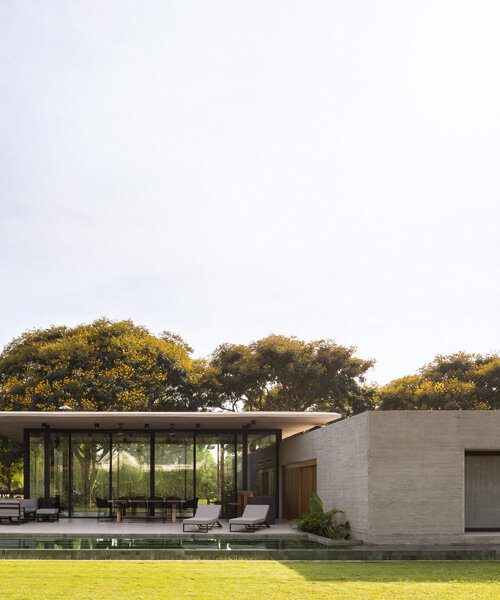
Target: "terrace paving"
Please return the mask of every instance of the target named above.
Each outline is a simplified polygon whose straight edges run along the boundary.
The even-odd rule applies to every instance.
[[[183,535],[182,526],[182,520],[175,523],[156,521],[147,522],[143,521],[123,521],[119,523],[112,521],[98,521],[94,518],[62,518],[57,522],[35,522],[31,521],[18,525],[11,525],[4,521],[0,525],[0,535],[42,534],[55,535],[91,535],[96,534],[105,536],[148,535]],[[293,529],[289,521],[282,520],[277,522],[269,528],[263,528],[250,535],[262,536],[267,534],[290,535],[297,535],[297,530]],[[229,532],[228,520],[220,520],[222,528],[214,527],[210,533],[214,535],[239,535],[245,530]],[[190,532],[184,532],[186,536],[197,532],[196,528],[192,527]]]

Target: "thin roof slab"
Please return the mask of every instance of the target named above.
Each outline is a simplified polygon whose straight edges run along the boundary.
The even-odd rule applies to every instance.
[[[38,429],[46,425],[52,429],[94,429],[97,423],[99,428],[112,430],[143,429],[147,426],[152,430],[168,429],[172,426],[177,429],[215,430],[238,429],[248,426],[252,429],[281,429],[283,438],[341,419],[341,414],[330,412],[275,412],[255,411],[249,412],[121,412],[67,411],[0,411],[0,434],[16,440],[22,440],[24,429]]]

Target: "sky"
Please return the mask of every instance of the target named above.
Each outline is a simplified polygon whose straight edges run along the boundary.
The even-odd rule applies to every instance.
[[[438,353],[498,351],[500,148],[500,3],[494,1],[374,0],[78,1],[69,2],[0,0],[0,348],[27,329],[92,322],[95,318],[130,319],[157,334],[164,330],[179,332],[203,357],[223,342],[248,343],[272,332],[357,346],[359,356],[378,360],[368,379],[381,383],[414,372]]]

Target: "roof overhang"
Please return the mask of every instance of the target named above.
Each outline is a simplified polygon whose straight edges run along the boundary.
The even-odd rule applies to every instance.
[[[23,429],[39,429],[45,425],[54,430],[71,429],[93,429],[98,425],[99,429],[116,430],[145,429],[147,425],[150,430],[168,429],[172,426],[177,429],[219,430],[242,429],[277,429],[282,431],[283,438],[320,426],[328,424],[341,418],[341,414],[330,412],[266,412],[262,411],[248,412],[144,412],[36,411],[0,411],[0,434],[16,440],[23,440]]]

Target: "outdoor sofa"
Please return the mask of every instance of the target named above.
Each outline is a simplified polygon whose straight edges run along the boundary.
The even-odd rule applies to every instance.
[[[194,517],[188,518],[183,521],[183,532],[186,532],[185,525],[193,526],[197,526],[200,531],[207,532],[215,526],[222,527],[219,521],[222,507],[216,504],[208,505],[203,504],[198,507]]]
[[[254,532],[264,526],[269,528],[270,526],[266,521],[270,507],[269,505],[259,505],[247,504],[242,516],[238,518],[229,519],[229,530],[231,533],[233,525],[242,526],[248,531]]]
[[[3,519],[7,519],[12,523],[20,524],[26,522],[31,519],[36,521],[45,520],[59,520],[59,510],[57,507],[43,508],[39,508],[39,501],[36,499],[0,499],[0,523]]]
[[[5,519],[9,520],[10,523],[14,523],[19,524],[26,521],[27,519],[24,507],[19,499],[2,499],[0,502],[0,522]]]
[[[9,519],[10,522],[19,524],[31,519],[35,520],[38,507],[38,499],[0,499],[0,520],[5,519]]]

